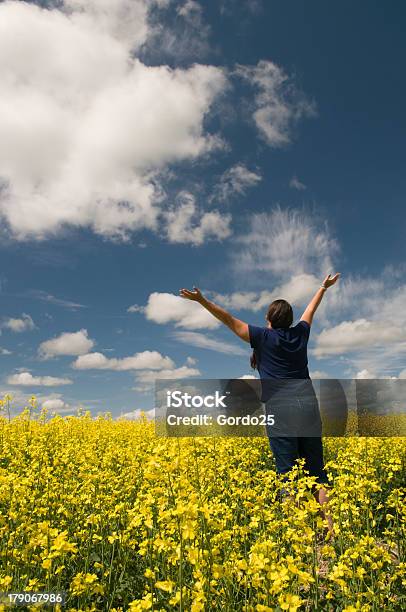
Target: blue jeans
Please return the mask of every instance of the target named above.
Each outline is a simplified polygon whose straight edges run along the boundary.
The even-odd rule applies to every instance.
[[[272,414],[274,418],[273,425],[267,424],[266,428],[269,441],[275,460],[277,473],[283,475],[288,473],[294,466],[297,459],[304,458],[305,462],[304,468],[308,471],[310,476],[315,476],[318,483],[328,483],[328,478],[324,467],[322,437],[322,424],[318,402],[311,380],[294,380],[284,379],[266,381],[265,391],[268,398],[265,404],[265,411],[267,415]]]
[[[292,469],[297,458],[305,458],[305,463],[304,468],[308,471],[310,476],[316,476],[316,482],[321,483],[328,483],[328,478],[324,466],[322,441],[321,437],[269,437],[269,443],[275,459],[277,473],[282,475],[287,473]]]

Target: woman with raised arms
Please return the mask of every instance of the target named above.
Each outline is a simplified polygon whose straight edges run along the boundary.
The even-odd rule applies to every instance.
[[[337,272],[334,276],[328,274],[304,311],[297,325],[293,326],[293,311],[291,305],[284,299],[275,300],[270,304],[266,316],[267,326],[263,327],[251,325],[235,317],[221,307],[208,300],[196,286],[193,290],[181,289],[180,296],[199,303],[238,336],[242,340],[250,344],[253,350],[251,357],[251,366],[258,369],[262,383],[283,379],[299,380],[304,379],[310,381],[308,366],[307,347],[311,327],[315,313],[329,287],[333,286],[341,275]],[[319,488],[317,496],[321,507],[328,501],[326,487],[328,480],[324,465],[322,438],[320,432],[320,436],[269,436],[269,441],[274,457],[278,474],[285,475],[291,470],[298,458],[305,458],[305,469],[323,486]],[[329,532],[333,534],[332,518],[325,512]]]

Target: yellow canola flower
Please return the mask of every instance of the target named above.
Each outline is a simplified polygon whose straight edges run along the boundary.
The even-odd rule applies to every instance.
[[[168,581],[159,581],[154,584],[156,588],[169,593],[172,593],[175,583],[172,581],[166,580]]]
[[[287,593],[279,597],[279,605],[282,610],[286,610],[290,612],[296,612],[302,604],[302,600],[296,595]]]
[[[29,410],[9,422],[4,410],[0,416],[0,540],[0,590],[65,590],[69,596],[67,610],[98,610],[110,605],[111,611],[176,609],[209,611],[237,610],[243,600],[248,612],[317,609],[316,587],[331,610],[354,609],[369,612],[372,602],[381,609],[395,612],[404,588],[403,539],[406,510],[403,468],[406,464],[405,440],[397,438],[329,438],[323,441],[330,483],[328,508],[334,521],[335,539],[322,539],[326,525],[313,493],[314,482],[300,465],[289,476],[290,502],[279,501],[280,484],[267,438],[156,438],[153,424],[146,419],[132,421],[111,419],[108,415],[93,419],[84,409],[77,416],[40,417],[33,404]]]
[[[129,603],[128,612],[142,612],[145,610],[151,610],[153,605],[152,594],[148,593],[145,597],[141,599],[135,600]]]

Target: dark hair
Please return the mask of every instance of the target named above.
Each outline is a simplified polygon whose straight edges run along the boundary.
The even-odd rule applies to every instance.
[[[274,329],[279,328],[288,328],[292,325],[293,319],[293,312],[292,307],[285,299],[279,299],[272,302],[269,307],[267,313],[266,318],[271,324]]]
[[[288,328],[292,325],[293,319],[293,311],[291,306],[285,299],[279,299],[272,302],[269,307],[267,313],[266,318],[271,324],[273,329],[282,328]],[[254,350],[250,358],[250,364],[253,369],[257,369],[257,357]]]

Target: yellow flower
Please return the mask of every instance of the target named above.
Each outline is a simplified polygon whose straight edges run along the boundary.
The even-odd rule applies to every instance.
[[[163,591],[171,593],[175,584],[173,581],[168,580],[166,581],[159,581],[155,583],[155,587]]]
[[[42,563],[42,567],[47,570],[50,570],[52,566],[52,559],[50,558],[45,558]]]
[[[152,594],[148,593],[144,598],[135,600],[129,603],[128,612],[141,612],[145,610],[150,610],[152,607],[153,603],[152,598]]]
[[[77,544],[69,542],[66,538],[67,538],[67,531],[63,531],[56,536],[51,547],[51,551],[54,551],[62,553],[77,553]]]
[[[296,612],[300,607],[302,602],[300,598],[296,595],[287,593],[289,594],[281,595],[278,600],[279,605],[282,610],[286,610],[290,612]]]
[[[0,587],[5,590],[11,585],[13,581],[13,577],[9,575],[7,575],[1,578],[0,576]]]

